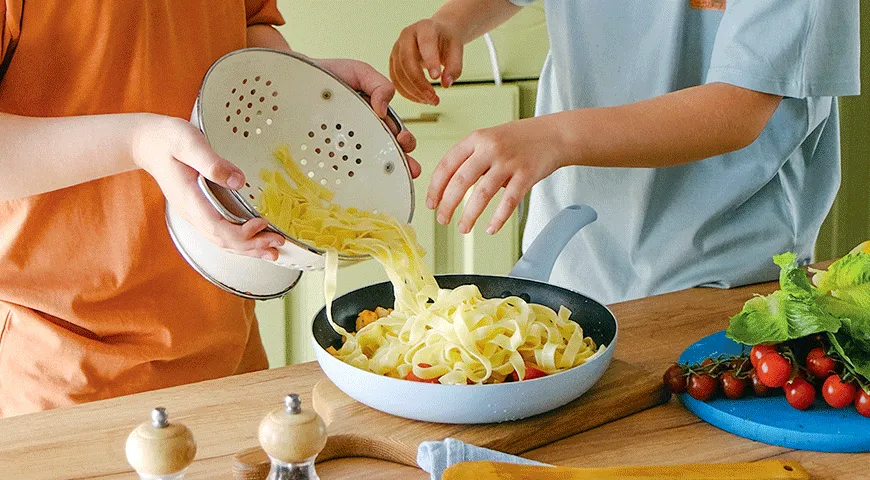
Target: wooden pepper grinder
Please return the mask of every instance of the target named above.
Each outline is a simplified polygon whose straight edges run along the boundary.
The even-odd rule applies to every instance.
[[[318,480],[314,465],[315,459],[326,444],[327,432],[324,422],[314,411],[303,411],[300,396],[291,393],[285,399],[284,406],[269,413],[262,421],[259,428],[259,442],[271,461],[271,468],[266,480]]]
[[[151,413],[151,420],[140,425],[129,435],[126,444],[126,455],[129,463],[143,480],[183,480],[185,470],[192,463],[196,453],[196,445],[191,431],[182,424],[170,423],[165,408],[155,408]]]

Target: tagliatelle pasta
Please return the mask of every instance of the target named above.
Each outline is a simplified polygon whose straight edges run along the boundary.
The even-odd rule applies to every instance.
[[[332,354],[350,365],[379,374],[399,378],[413,377],[425,380],[436,379],[443,384],[500,383],[513,373],[522,381],[529,366],[548,374],[557,373],[583,363],[605,347],[598,347],[592,339],[584,336],[580,325],[570,320],[571,312],[563,306],[557,312],[546,306],[526,302],[518,297],[485,299],[476,285],[465,285],[452,289],[440,289],[434,277],[422,260],[425,253],[417,241],[412,228],[383,213],[377,214],[331,204],[333,193],[305,177],[292,159],[287,148],[283,146],[274,153],[293,185],[278,171],[262,171],[265,187],[258,208],[262,215],[291,236],[326,251],[326,271],[324,286],[329,323],[344,339],[344,344]],[[393,286],[395,297],[394,309],[355,332],[348,332],[332,320],[331,304],[336,292],[339,253],[346,255],[370,255],[382,264]]]

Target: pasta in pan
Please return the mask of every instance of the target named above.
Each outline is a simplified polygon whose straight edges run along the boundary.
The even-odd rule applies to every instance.
[[[526,302],[518,297],[484,299],[476,285],[464,285],[454,289],[440,289],[433,275],[422,260],[425,253],[417,241],[412,228],[383,213],[377,214],[331,204],[332,192],[305,177],[284,146],[274,153],[293,185],[278,171],[263,171],[262,177],[266,185],[258,208],[263,216],[291,236],[326,251],[326,275],[324,286],[329,323],[345,340],[340,349],[330,351],[334,356],[351,365],[381,375],[454,385],[496,383],[555,373],[580,365],[605,348],[584,335],[580,325],[570,320],[571,312],[563,306],[557,312],[546,306]],[[339,253],[347,255],[370,255],[382,264],[394,289],[395,302],[392,310],[379,309],[380,314],[369,320],[355,332],[348,332],[332,320],[331,305],[336,289]]]

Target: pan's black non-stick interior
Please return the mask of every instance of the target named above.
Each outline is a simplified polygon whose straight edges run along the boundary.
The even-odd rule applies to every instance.
[[[529,302],[545,305],[556,311],[563,305],[572,312],[571,319],[581,325],[585,336],[589,336],[599,345],[610,345],[616,334],[616,322],[611,313],[601,304],[578,293],[559,287],[531,280],[502,276],[476,275],[437,275],[436,278],[441,288],[455,288],[462,285],[476,284],[485,298],[504,298],[510,296],[518,296]],[[388,281],[362,288],[339,297],[333,302],[332,309],[334,321],[348,331],[355,332],[355,323],[359,313],[363,310],[373,310],[379,306],[386,308],[393,306],[394,298],[392,286]],[[313,334],[318,343],[324,348],[331,346],[339,349],[342,343],[341,338],[328,323],[325,309],[320,309],[313,322]]]

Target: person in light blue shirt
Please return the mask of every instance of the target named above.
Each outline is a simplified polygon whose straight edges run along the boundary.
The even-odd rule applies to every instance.
[[[573,238],[555,266],[551,281],[609,303],[698,286],[728,287],[775,279],[778,271],[770,257],[784,251],[796,252],[801,263],[810,263],[819,229],[832,204],[841,179],[837,96],[859,94],[859,9],[857,0],[546,0],[545,7],[551,47],[540,78],[536,117],[473,132],[449,151],[435,169],[427,195],[427,206],[437,209],[438,222],[448,224],[468,189],[475,186],[463,209],[458,229],[467,233],[496,193],[505,190],[486,231],[495,233],[531,189],[524,245],[528,245],[560,209],[583,202],[598,210],[598,220]],[[531,0],[449,0],[436,14],[405,29],[393,48],[389,70],[399,92],[415,101],[437,105],[438,99],[423,70],[447,88],[460,77],[463,45],[508,19]]]

